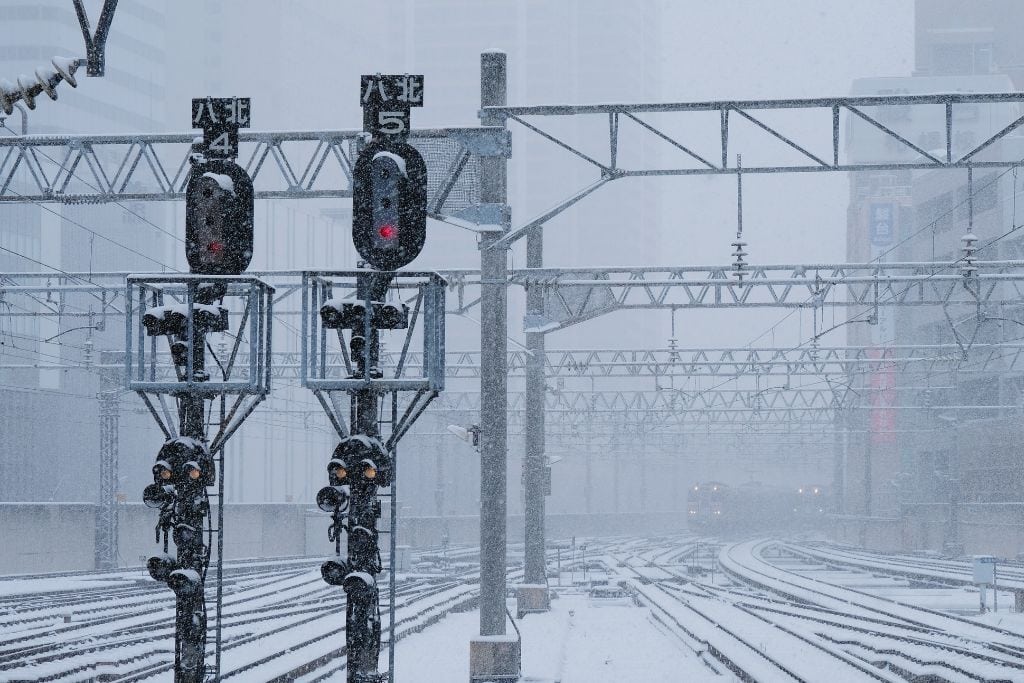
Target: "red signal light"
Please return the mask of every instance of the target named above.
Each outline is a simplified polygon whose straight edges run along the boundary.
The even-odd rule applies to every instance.
[[[212,241],[208,246],[208,251],[214,254],[220,254],[224,249],[224,243],[217,241]]]
[[[386,224],[380,227],[378,232],[381,238],[387,240],[394,239],[397,235],[397,231],[393,225]]]

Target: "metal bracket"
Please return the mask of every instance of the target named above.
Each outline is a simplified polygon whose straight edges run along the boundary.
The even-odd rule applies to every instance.
[[[264,397],[269,393],[271,378],[271,328],[274,288],[255,277],[238,276],[184,275],[164,276],[128,276],[126,293],[126,343],[125,366],[126,388],[132,391],[160,394],[201,394],[209,396],[228,394],[254,395]],[[197,311],[201,313],[202,305],[194,300],[192,292],[198,283],[217,283],[225,286],[224,305],[239,322],[233,334],[230,356],[222,361],[215,356],[209,379],[198,380],[189,373],[179,381],[167,381],[163,379],[168,373],[157,364],[166,365],[170,357],[156,352],[158,337],[148,336],[143,320],[147,308],[162,307],[165,302],[178,302],[175,307],[186,320],[186,329],[191,332],[196,326]],[[237,363],[243,340],[247,340],[245,368]],[[179,341],[187,346],[190,358],[193,334],[187,333]]]
[[[449,132],[449,137],[459,142],[466,147],[471,154],[480,157],[493,157],[512,158],[511,133],[504,127],[487,127],[456,129]]]
[[[117,4],[117,0],[105,0],[101,12],[95,33],[92,33],[89,20],[82,0],[73,0],[74,5],[85,43],[87,58],[86,63],[88,76],[103,76],[105,72],[105,46],[110,28]]]
[[[394,365],[372,368],[373,363],[366,363],[366,372],[362,377],[355,371],[356,363],[350,358],[344,329],[328,329],[321,318],[321,307],[331,301],[350,300],[356,304],[357,278],[366,271],[305,271],[303,277],[301,381],[303,387],[315,391],[344,391],[368,389],[381,392],[396,391],[419,391],[438,392],[444,388],[444,337],[446,280],[434,272],[395,272],[390,291],[398,293],[399,298],[412,304],[413,310],[401,342],[401,352],[394,358]],[[423,360],[420,377],[405,377],[407,356],[415,337],[419,337]],[[330,352],[329,347],[336,346],[344,363],[337,364],[338,353]],[[366,305],[366,311],[372,316],[373,305]],[[376,376],[371,370],[381,372]]]
[[[479,226],[494,226],[494,231],[504,231],[503,225],[508,225],[511,215],[510,207],[506,204],[479,204],[456,211],[451,215],[456,218],[468,221]]]

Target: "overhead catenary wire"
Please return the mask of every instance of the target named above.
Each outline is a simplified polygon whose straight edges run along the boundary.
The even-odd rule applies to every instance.
[[[143,222],[151,226],[160,232],[180,242],[184,243],[183,239],[175,234],[154,223],[144,216],[133,210],[119,201],[115,200],[111,200],[112,203]],[[39,148],[34,148],[33,151],[44,157],[57,166],[93,190],[102,193],[102,190],[71,170]],[[16,137],[23,137],[11,129],[6,123],[0,122],[0,126],[8,130]]]
[[[12,194],[36,205],[43,210],[80,229],[88,233],[93,236],[143,258],[150,262],[160,266],[166,270],[178,273],[182,272],[181,271],[157,259],[151,257],[116,240],[94,230],[73,219],[63,215],[64,214],[51,208],[42,202],[31,198],[12,189],[8,188],[6,191]],[[52,266],[45,266],[52,268]]]
[[[1018,163],[995,175],[989,181],[974,189],[972,182],[972,191],[968,192],[968,196],[948,209],[920,228],[876,256],[869,263],[877,261],[926,231],[931,229],[946,217],[973,200],[971,195],[982,192],[1010,172],[1016,174],[1017,167],[1024,162],[1022,157]],[[798,312],[802,313],[802,307],[798,307],[791,310],[767,329],[749,341],[745,346],[749,347],[767,334],[774,334],[774,330],[781,324]],[[1013,233],[1022,226],[1018,225],[984,245],[979,250],[989,247]],[[739,376],[730,378],[715,386],[704,391],[708,391],[720,388],[739,379]],[[939,266],[940,270],[945,270],[962,262],[962,258],[950,263]],[[789,350],[798,350],[813,340],[802,341]],[[847,324],[862,321],[854,317],[836,326],[837,327]],[[904,293],[919,283],[907,285],[903,292]],[[937,275],[937,271],[930,274],[927,279]],[[804,302],[808,302],[814,297],[813,293]],[[891,297],[884,302],[878,303],[887,303],[893,299]],[[1013,194],[1015,200],[1016,190],[1015,186]]]

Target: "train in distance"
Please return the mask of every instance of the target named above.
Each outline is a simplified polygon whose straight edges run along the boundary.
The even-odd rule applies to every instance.
[[[833,512],[833,496],[826,486],[818,484],[802,484],[786,487],[750,483],[734,486],[721,482],[709,481],[695,484],[689,488],[687,499],[688,526],[693,531],[717,533],[737,533],[811,529],[824,522],[825,518]]]

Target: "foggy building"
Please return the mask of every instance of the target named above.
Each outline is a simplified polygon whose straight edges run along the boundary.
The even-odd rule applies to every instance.
[[[0,423],[5,427],[0,444],[0,500],[66,500],[95,502],[98,488],[99,415],[96,395],[100,388],[100,365],[116,362],[103,352],[123,350],[123,317],[104,314],[104,302],[93,296],[53,291],[40,295],[35,310],[18,310],[0,303],[0,381]],[[0,272],[47,272],[158,271],[172,268],[173,232],[165,206],[132,202],[92,205],[48,204],[6,204],[0,216]],[[122,4],[110,32],[105,78],[88,78],[83,67],[76,75],[78,89],[61,82],[56,103],[42,96],[24,122],[30,134],[148,132],[165,129],[165,2],[152,0]],[[31,2],[0,0],[0,77],[10,80],[49,65],[53,56],[84,57],[84,42],[72,4],[58,0]],[[121,419],[121,447],[129,451],[152,436],[151,419],[128,410]],[[21,134],[23,119],[17,109],[0,129],[0,137]],[[94,181],[83,163],[66,189],[70,194]],[[17,179],[23,191],[32,182],[23,163]],[[41,319],[32,316],[44,309],[62,314]],[[128,408],[130,399],[123,393],[118,400]],[[148,464],[137,458],[140,470],[148,470]],[[130,459],[121,473],[131,469]],[[94,27],[98,17],[89,17]]]
[[[1005,406],[1019,405],[1020,372],[1008,370],[1008,360],[997,358],[984,364],[969,360],[958,373],[927,371],[913,365],[878,369],[859,378],[855,384],[867,393],[861,410],[847,412],[843,419],[849,435],[844,472],[846,513],[874,517],[862,527],[861,541],[869,540],[873,528],[881,538],[896,532],[910,547],[953,548],[996,533],[1010,507],[983,507],[979,503],[1016,503],[1024,500],[1018,454],[1012,444],[1019,439],[1019,422]],[[978,255],[983,261],[1021,258],[1021,235],[1007,233],[1019,223],[1014,211],[1021,185],[1012,171],[975,170],[969,186],[967,171],[865,172],[852,175],[848,236],[848,261],[955,262],[964,254],[962,238],[968,231],[977,236],[977,246],[993,243]],[[912,77],[863,79],[854,84],[853,94],[960,92],[1008,92],[1019,90],[1022,73],[1015,36],[1024,26],[1024,6],[1006,2],[952,3],[940,0],[916,2],[915,29],[916,68]],[[891,346],[944,344],[962,347],[1020,339],[1020,328],[1004,321],[984,320],[985,316],[1016,317],[1011,311],[988,312],[969,306],[911,308],[878,306],[877,310],[857,312],[847,330],[848,344],[873,347],[881,358]],[[939,107],[909,107],[894,120],[883,122],[926,151],[945,154],[945,123]],[[1001,116],[983,116],[967,107],[955,110],[951,144],[953,156],[966,154],[1021,114],[1008,104]],[[849,125],[847,150],[853,161],[875,161],[910,157],[918,153],[857,123]],[[1020,136],[1010,135],[995,144],[1003,150],[1024,149]]]

